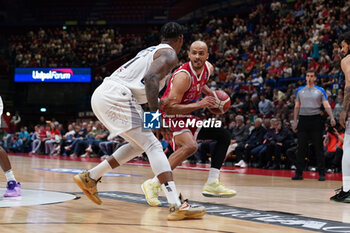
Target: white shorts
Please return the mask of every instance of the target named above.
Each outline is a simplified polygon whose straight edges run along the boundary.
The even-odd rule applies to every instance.
[[[136,128],[142,126],[142,119],[143,111],[141,105],[138,104],[131,91],[126,87],[112,80],[105,80],[94,92],[92,96],[91,101],[92,109],[97,118],[101,121],[110,132],[109,139],[116,136],[131,129]]]

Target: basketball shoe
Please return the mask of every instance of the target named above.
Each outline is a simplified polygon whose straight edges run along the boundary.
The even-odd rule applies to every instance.
[[[146,180],[141,186],[142,190],[145,195],[147,203],[151,206],[160,206],[161,204],[161,203],[158,199],[159,194],[161,190],[161,184],[158,182],[153,182],[152,179],[148,179],[150,180]]]
[[[7,182],[7,189],[4,194],[3,196],[6,197],[14,197],[21,196],[21,185],[20,183],[15,181],[16,180],[11,180]]]
[[[206,183],[202,192],[202,196],[203,195],[207,197],[220,197],[227,198],[232,197],[236,195],[236,191],[227,188],[221,183],[220,183],[218,179],[215,179],[213,182],[209,183],[208,182]]]
[[[79,174],[74,176],[74,178],[73,178],[75,182],[90,200],[99,205],[103,204],[102,203],[101,199],[99,198],[97,188],[97,184],[101,179],[95,180],[89,177],[89,173],[88,171],[84,171]]]
[[[171,204],[169,207],[169,213],[167,217],[168,221],[177,221],[181,220],[188,219],[200,218],[205,215],[206,211],[205,207],[203,206],[192,206],[188,204],[188,199],[184,200],[181,194],[180,195],[181,206],[179,207],[175,205]]]
[[[336,194],[330,198],[330,200],[338,202],[349,203],[350,203],[350,190],[346,192],[343,191],[343,187],[342,187],[340,188],[336,190],[335,189],[336,193]]]

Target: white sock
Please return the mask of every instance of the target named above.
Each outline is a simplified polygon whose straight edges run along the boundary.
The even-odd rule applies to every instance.
[[[5,174],[7,181],[14,180],[16,181],[14,174],[11,168],[10,170],[6,171]]]
[[[214,180],[219,179],[220,170],[215,168],[210,168],[209,174],[208,178],[207,183],[212,183]]]
[[[94,179],[95,180],[99,179],[101,177],[106,173],[113,170],[110,165],[107,161],[108,160],[105,160],[93,168],[89,170],[90,174],[89,173],[90,178]]]
[[[350,190],[350,176],[343,176],[343,191],[346,192]]]
[[[349,129],[347,125],[345,136],[344,138],[343,149],[342,167],[343,183],[343,191],[346,192],[350,190],[350,135],[348,131]]]
[[[152,179],[152,183],[158,182],[159,184],[159,181],[157,177],[156,176]]]
[[[174,204],[178,206],[178,207],[181,206],[181,203],[178,195],[176,190],[175,183],[173,181],[169,181],[161,185],[162,189],[166,196],[169,204]]]

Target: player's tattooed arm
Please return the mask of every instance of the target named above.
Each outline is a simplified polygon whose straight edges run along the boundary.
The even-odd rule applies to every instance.
[[[145,81],[146,95],[148,102],[149,107],[151,111],[156,111],[158,108],[158,100],[159,86],[160,76],[159,76],[155,74],[150,74],[149,76],[145,76]]]
[[[345,82],[344,97],[342,110],[339,116],[339,122],[344,128],[347,115],[349,109],[350,99],[350,57],[348,56],[342,60],[341,63],[341,67],[343,72],[345,76]]]
[[[170,49],[160,49],[155,53],[153,61],[148,71],[144,77],[146,95],[148,102],[149,107],[151,111],[156,111],[159,107],[158,97],[159,93],[159,83],[162,79],[166,78],[166,75],[177,65],[178,61],[176,53]]]
[[[349,108],[350,100],[350,86],[346,86],[344,90],[344,98],[342,111],[343,111],[347,112]]]
[[[344,90],[344,97],[342,110],[339,116],[339,121],[340,125],[344,127],[345,129],[345,124],[348,111],[350,102],[350,86],[346,86]]]

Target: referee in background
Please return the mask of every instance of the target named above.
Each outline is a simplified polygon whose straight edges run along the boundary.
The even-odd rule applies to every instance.
[[[333,115],[332,110],[329,104],[327,96],[323,88],[315,85],[316,77],[316,73],[313,69],[306,72],[306,77],[307,85],[299,88],[296,93],[296,98],[294,112],[293,131],[297,132],[298,140],[298,144],[296,169],[296,173],[292,180],[303,180],[303,171],[305,167],[305,157],[307,153],[309,140],[311,140],[315,150],[317,161],[319,176],[319,181],[325,181],[325,160],[323,150],[323,139],[322,141],[324,126],[324,122],[320,116],[322,103],[331,120],[331,125],[335,127],[336,123]],[[299,123],[297,120],[299,115]]]

